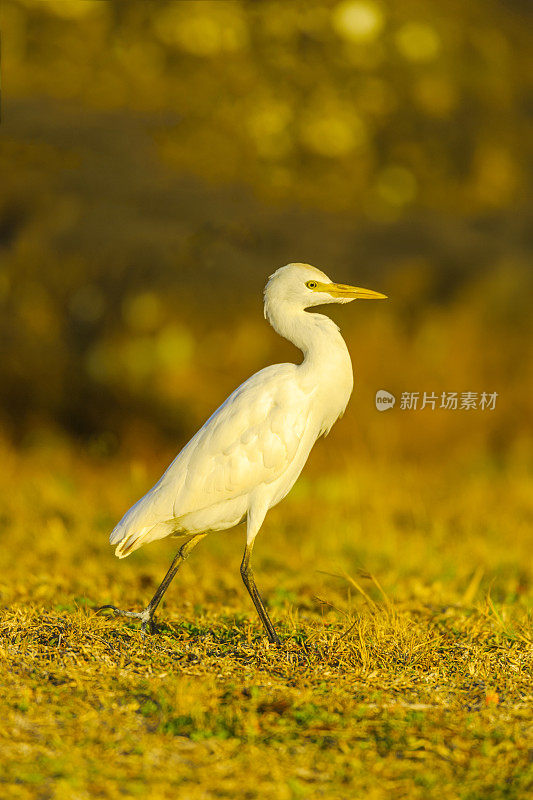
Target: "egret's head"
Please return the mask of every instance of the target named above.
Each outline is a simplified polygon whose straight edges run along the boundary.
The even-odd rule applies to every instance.
[[[268,311],[272,304],[287,303],[303,309],[313,306],[331,303],[347,303],[357,299],[377,299],[386,298],[386,295],[368,289],[335,283],[322,271],[310,265],[301,263],[291,263],[279,269],[271,275],[265,289],[265,314],[268,315]]]

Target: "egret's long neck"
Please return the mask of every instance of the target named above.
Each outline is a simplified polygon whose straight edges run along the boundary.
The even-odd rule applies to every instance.
[[[351,363],[348,351],[345,343],[336,324],[328,317],[321,314],[308,312],[297,306],[287,303],[267,304],[265,306],[265,315],[276,332],[297,346],[304,353],[304,359],[301,365],[302,369],[328,371],[332,368],[340,369],[344,372],[349,371],[351,376]]]

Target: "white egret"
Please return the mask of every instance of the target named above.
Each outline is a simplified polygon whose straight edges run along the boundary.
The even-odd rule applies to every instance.
[[[280,642],[255,583],[250,563],[254,541],[269,509],[285,497],[296,481],[316,440],[327,433],[345,410],[353,388],[352,366],[348,350],[337,325],[328,317],[304,309],[328,303],[346,303],[356,299],[378,299],[386,295],[366,289],[335,283],[323,272],[307,264],[291,263],[279,269],[271,275],[264,292],[264,315],[275,331],[301,349],[304,357],[301,364],[288,363],[269,366],[255,374],[234,391],[181,451],[154,487],[128,511],[109,536],[117,557],[124,558],[146,543],[169,536],[186,538],[161,584],[146,608],[140,612],[123,611],[113,606],[102,606],[120,615],[141,619],[143,632],[154,629],[154,614],[165,592],[181,564],[196,544],[210,532],[230,528],[247,519],[246,544],[240,574],[272,644]]]

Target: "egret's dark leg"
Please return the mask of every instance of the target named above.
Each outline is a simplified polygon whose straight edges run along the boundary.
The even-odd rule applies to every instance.
[[[167,589],[183,562],[189,555],[192,550],[206,534],[197,534],[182,545],[182,546],[173,560],[164,578],[146,608],[140,612],[134,612],[122,610],[112,605],[105,605],[98,609],[97,613],[106,610],[112,610],[116,616],[123,616],[142,620],[141,630],[144,635],[147,630],[151,633],[155,632],[154,614],[164,595]]]
[[[270,643],[280,645],[281,643],[266,609],[263,601],[257,588],[252,570],[250,564],[252,549],[253,545],[247,543],[240,569],[243,581],[254,604],[258,614],[264,626]]]

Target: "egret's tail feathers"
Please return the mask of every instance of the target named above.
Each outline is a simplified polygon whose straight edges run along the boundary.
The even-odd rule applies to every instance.
[[[161,479],[150,491],[129,509],[111,533],[109,540],[111,545],[116,545],[115,553],[117,557],[124,558],[146,543],[171,535],[178,526],[177,520],[173,519],[173,499],[164,489]]]
[[[150,530],[150,528],[145,528],[140,531],[133,532],[125,536],[117,545],[115,549],[115,555],[119,558],[125,558],[137,549],[144,543],[146,535]]]
[[[173,521],[159,523],[153,526],[149,526],[126,534],[122,533],[120,540],[114,531],[110,538],[111,544],[117,544],[115,551],[115,555],[121,559],[126,557],[145,544],[152,541],[163,538],[173,533],[175,528],[175,522]]]

